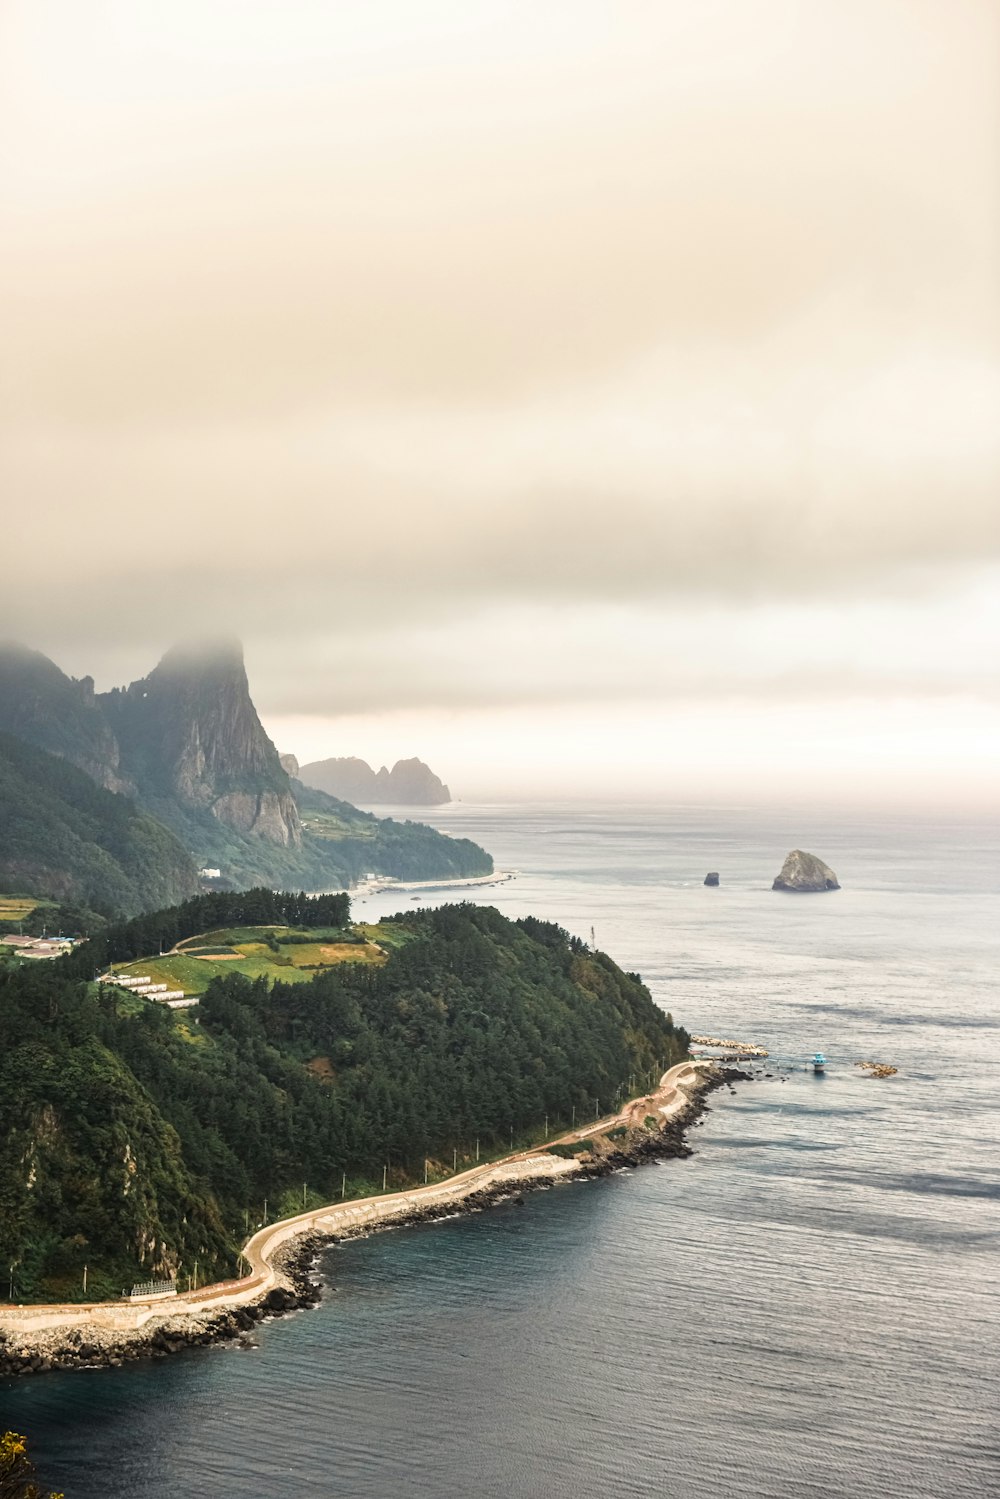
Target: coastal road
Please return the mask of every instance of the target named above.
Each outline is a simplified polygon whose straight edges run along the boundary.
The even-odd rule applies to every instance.
[[[685,1060],[664,1073],[655,1091],[625,1104],[619,1112],[549,1140],[544,1146],[514,1152],[498,1161],[477,1165],[437,1183],[335,1203],[263,1227],[247,1241],[241,1256],[249,1268],[246,1277],[216,1283],[163,1299],[16,1307],[0,1305],[0,1330],[23,1334],[61,1327],[100,1326],[124,1331],[139,1329],[152,1321],[188,1315],[203,1315],[257,1300],[282,1281],[273,1261],[276,1251],[295,1237],[312,1234],[327,1235],[357,1231],[403,1218],[423,1205],[456,1204],[476,1192],[497,1185],[514,1187],[516,1183],[568,1175],[576,1169],[575,1161],[546,1153],[549,1146],[584,1141],[619,1126],[640,1127],[648,1114],[669,1120],[687,1108],[692,1092],[700,1086],[705,1065]]]

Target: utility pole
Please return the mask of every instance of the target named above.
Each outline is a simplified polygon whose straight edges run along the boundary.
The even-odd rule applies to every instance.
[[[480,1141],[478,1135],[476,1138],[475,1154],[476,1162],[478,1163],[480,1159]]]
[[[453,1147],[453,1173],[457,1171],[457,1147]]]
[[[193,1280],[193,1289],[197,1292],[198,1282],[198,1260],[196,1257],[194,1261]]]
[[[424,1185],[427,1185],[428,1181],[428,1160],[425,1156],[424,1167]]]
[[[342,1191],[341,1195],[343,1200],[346,1196],[346,1170],[342,1174]]]
[[[385,1165],[383,1169],[383,1177],[382,1190],[385,1191],[387,1183],[387,1165]]]
[[[88,1266],[86,1263],[83,1268],[82,1287],[84,1296],[87,1294],[88,1274]]]
[[[599,1099],[595,1099],[595,1120],[599,1118]]]
[[[510,1127],[510,1144],[511,1150],[513,1147],[513,1124]]]
[[[302,1197],[303,1211],[306,1206],[307,1190],[307,1184],[303,1182]]]
[[[245,1210],[245,1233],[248,1233],[249,1217],[249,1210],[247,1207]]]
[[[544,1120],[544,1137],[547,1141],[549,1134],[548,1119],[548,1115],[546,1113]]]
[[[571,1120],[571,1124],[575,1129],[575,1122],[576,1108],[575,1103],[572,1107]]]
[[[263,1213],[263,1221],[266,1225],[268,1213],[268,1204],[266,1196],[264,1200]]]

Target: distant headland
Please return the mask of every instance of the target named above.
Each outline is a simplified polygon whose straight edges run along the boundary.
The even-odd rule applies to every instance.
[[[397,761],[390,771],[385,765],[376,773],[365,760],[354,757],[342,757],[313,762],[290,772],[308,786],[352,803],[367,805],[408,805],[431,806],[445,804],[451,800],[450,788],[418,757]],[[281,762],[286,764],[295,757],[284,755]]]

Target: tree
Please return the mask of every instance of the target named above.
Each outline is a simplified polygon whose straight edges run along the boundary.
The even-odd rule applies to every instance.
[[[64,1499],[64,1495],[51,1492],[45,1494],[35,1481],[35,1468],[27,1454],[27,1443],[25,1437],[9,1431],[0,1435],[0,1499]]]

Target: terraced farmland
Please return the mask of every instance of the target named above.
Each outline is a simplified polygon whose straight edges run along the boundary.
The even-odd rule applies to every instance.
[[[364,933],[365,941],[345,941],[345,932],[291,932],[286,927],[237,929],[233,931],[207,933],[187,940],[176,951],[117,966],[116,972],[126,975],[148,975],[154,983],[165,983],[190,995],[202,994],[215,974],[236,971],[252,978],[264,977],[288,983],[308,981],[319,970],[346,962],[379,964],[386,961],[384,950]],[[278,950],[266,940],[270,935]]]

